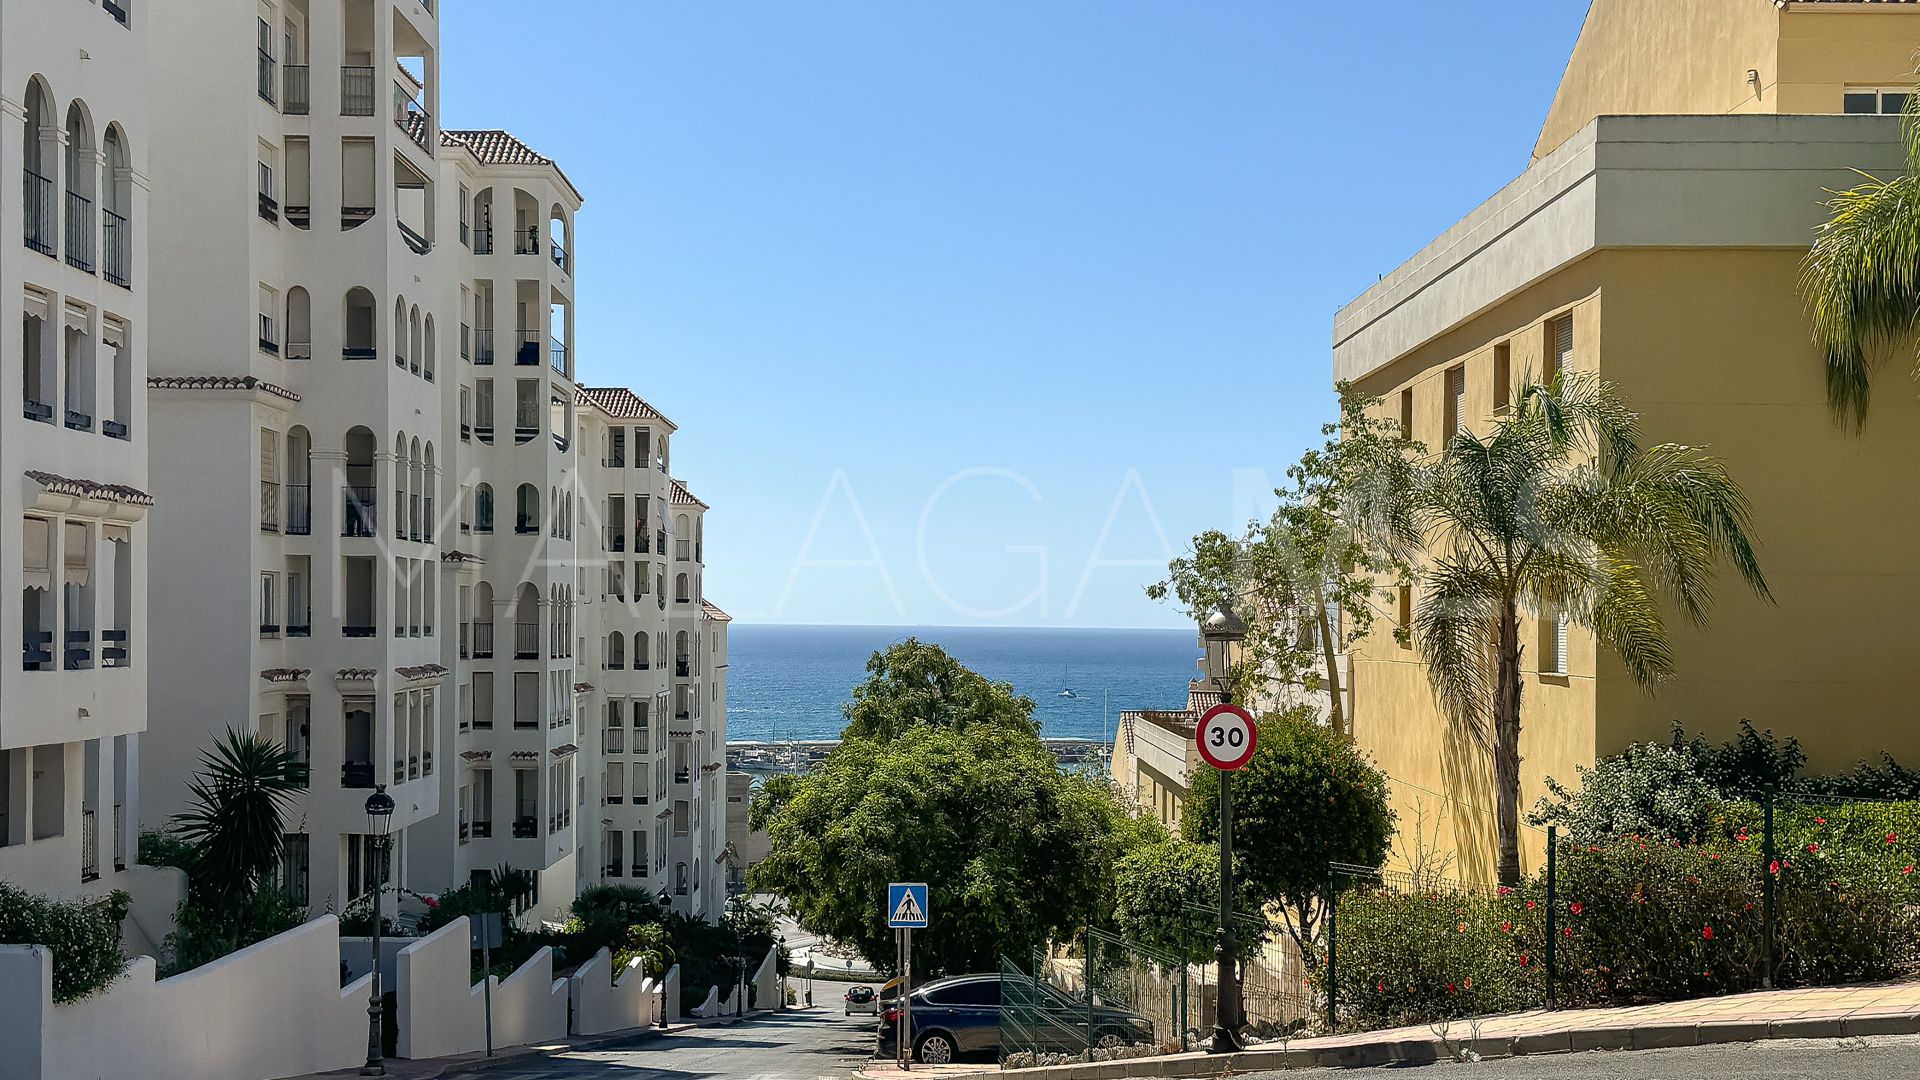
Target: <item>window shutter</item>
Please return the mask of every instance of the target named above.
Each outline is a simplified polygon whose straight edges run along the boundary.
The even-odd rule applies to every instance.
[[[51,522],[47,519],[28,517],[24,519],[24,551],[23,587],[30,589],[49,589],[51,584]]]
[[[65,526],[64,559],[65,572],[63,580],[66,584],[85,587],[90,581],[91,554],[88,528],[84,525],[70,523]]]
[[[1555,377],[1568,369],[1571,363],[1574,345],[1574,334],[1573,317],[1569,313],[1556,321],[1553,346],[1554,364],[1550,377]]]
[[[1554,672],[1564,675],[1568,670],[1568,616],[1564,610],[1558,610],[1555,615],[1554,638]]]
[[[1446,374],[1448,400],[1450,413],[1447,433],[1449,437],[1460,434],[1465,428],[1464,420],[1465,410],[1465,368],[1457,367],[1448,370]]]
[[[261,439],[260,462],[260,477],[262,481],[272,482],[278,479],[278,433],[272,430],[263,428],[260,433]]]

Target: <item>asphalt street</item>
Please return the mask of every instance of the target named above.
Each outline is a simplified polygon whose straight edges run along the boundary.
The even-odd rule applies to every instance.
[[[630,1049],[610,1048],[560,1055],[479,1075],[523,1080],[694,1080],[708,1076],[756,1080],[843,1080],[874,1051],[876,1022],[872,1016],[843,1017],[838,1008],[808,1011],[765,1014],[730,1026],[699,1028],[638,1043]]]
[[[1404,1080],[1828,1080],[1837,1076],[1852,1080],[1903,1080],[1920,1075],[1920,1038],[1902,1036],[1848,1040],[1788,1040],[1663,1050],[1583,1053],[1510,1058],[1460,1064],[1449,1063],[1369,1069],[1332,1069],[1248,1074],[1243,1080],[1299,1080],[1303,1077],[1337,1074],[1343,1077]]]

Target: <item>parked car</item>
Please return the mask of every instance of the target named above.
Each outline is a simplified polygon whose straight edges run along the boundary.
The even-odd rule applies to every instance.
[[[912,991],[909,1040],[915,1062],[942,1064],[969,1057],[997,1057],[1000,1049],[1001,1015],[1001,975],[995,974],[950,977],[929,982]],[[1026,983],[1032,990],[1036,1015],[1025,1019],[1042,1049],[1070,1053],[1086,1049],[1090,1022],[1093,1042],[1101,1047],[1155,1042],[1154,1024],[1145,1017],[1113,1006],[1077,1000],[1045,984]],[[888,1003],[882,1010],[877,1057],[896,1057],[900,1006]]]
[[[859,1013],[877,1016],[880,1010],[878,996],[872,987],[862,985],[850,988],[844,996],[845,1004],[845,1014],[849,1016]]]

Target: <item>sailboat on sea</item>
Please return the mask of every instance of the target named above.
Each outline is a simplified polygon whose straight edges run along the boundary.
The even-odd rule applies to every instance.
[[[1067,671],[1067,667],[1063,664],[1063,674],[1062,679],[1063,689],[1056,695],[1061,698],[1073,699],[1077,698],[1077,694],[1068,684]]]

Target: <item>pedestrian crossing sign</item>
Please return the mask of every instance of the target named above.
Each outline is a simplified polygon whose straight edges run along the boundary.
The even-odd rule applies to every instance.
[[[887,912],[889,928],[925,928],[928,924],[927,884],[922,883],[891,883],[888,888]]]

